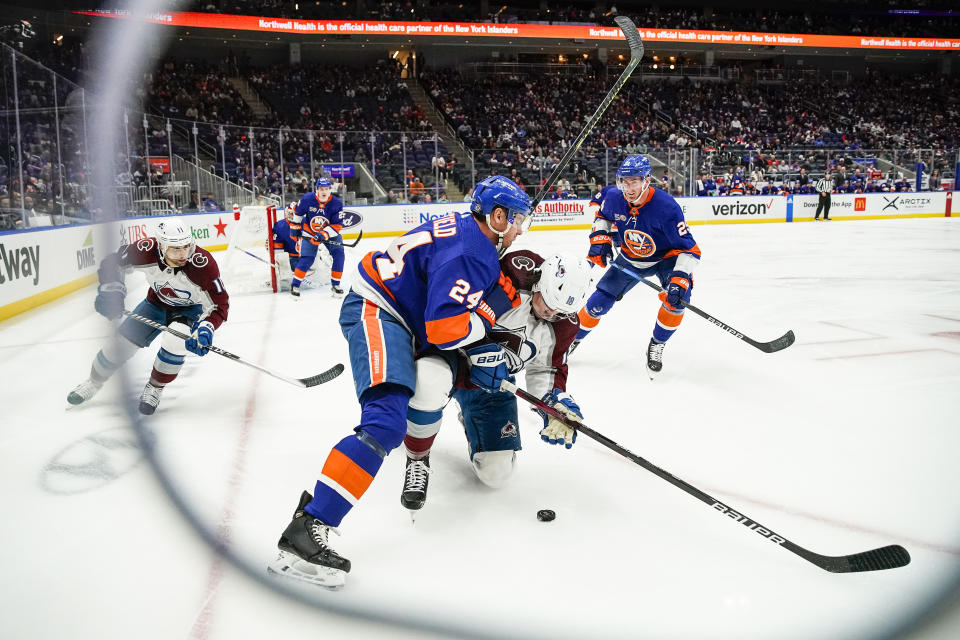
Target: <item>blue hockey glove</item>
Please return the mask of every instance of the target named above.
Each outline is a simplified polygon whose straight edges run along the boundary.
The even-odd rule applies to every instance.
[[[499,392],[502,381],[511,379],[506,363],[506,355],[501,346],[495,343],[487,343],[478,345],[465,350],[470,364],[469,378],[471,382],[485,391],[490,392]]]
[[[537,410],[545,424],[540,433],[542,440],[554,445],[562,445],[569,449],[575,443],[577,435],[575,430],[556,418],[541,410]],[[557,388],[545,394],[540,400],[572,419],[582,420],[582,414],[579,407],[570,395]]]
[[[689,300],[689,294],[692,284],[690,275],[681,271],[674,271],[669,274],[668,283],[663,292],[659,294],[660,299],[673,309],[682,309]]]
[[[95,310],[102,315],[111,320],[118,318],[123,315],[126,290],[124,283],[120,282],[107,282],[99,285],[97,295],[94,302]]]
[[[607,231],[598,230],[590,233],[590,247],[588,252],[587,259],[600,267],[606,267],[608,259],[613,258],[613,240]]]
[[[185,342],[185,346],[187,350],[201,357],[205,355],[208,351],[207,347],[212,345],[214,329],[213,325],[208,321],[196,321],[191,328],[191,336]]]

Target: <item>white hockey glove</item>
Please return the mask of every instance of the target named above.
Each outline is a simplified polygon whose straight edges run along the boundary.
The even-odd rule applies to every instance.
[[[556,418],[542,411],[538,411],[544,422],[544,426],[540,432],[542,440],[551,444],[564,446],[568,449],[572,447],[576,440],[577,434],[575,430]],[[555,389],[543,396],[542,401],[572,419],[582,420],[582,414],[579,407],[572,397],[559,389]]]

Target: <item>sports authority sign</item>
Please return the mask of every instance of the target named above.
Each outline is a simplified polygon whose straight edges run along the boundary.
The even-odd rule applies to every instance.
[[[366,20],[311,20],[187,12],[160,12],[149,17],[152,22],[169,26],[308,35],[384,35],[433,37],[474,38],[494,37],[560,39],[594,41],[623,41],[624,35],[618,27],[613,26],[475,23],[447,22],[409,22]],[[645,29],[641,27],[638,33],[645,42],[664,42],[738,45],[743,46],[777,46],[885,50],[930,50],[943,51],[960,50],[960,39],[912,37],[850,36],[674,29]],[[77,11],[81,15],[115,18],[130,18],[129,11],[104,9],[93,11]]]

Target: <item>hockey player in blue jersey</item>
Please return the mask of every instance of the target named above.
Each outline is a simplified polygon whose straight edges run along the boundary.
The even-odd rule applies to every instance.
[[[332,256],[331,279],[331,289],[336,297],[344,294],[340,286],[345,258],[340,233],[343,225],[341,215],[343,208],[342,200],[332,194],[332,183],[329,178],[321,177],[316,182],[315,191],[304,194],[297,205],[291,224],[291,235],[298,240],[300,257],[294,270],[294,275],[291,285],[291,294],[298,298],[300,294],[300,285],[314,262],[320,245],[324,245]]]
[[[496,175],[477,184],[469,213],[452,213],[423,224],[396,239],[386,250],[367,253],[358,266],[358,275],[342,305],[339,322],[349,345],[351,367],[361,408],[360,425],[332,448],[324,464],[313,495],[304,491],[293,517],[279,541],[280,554],[269,571],[334,589],[343,585],[351,563],[329,547],[328,535],[366,492],[389,452],[401,444],[407,427],[407,408],[416,384],[415,356],[430,348],[447,351],[461,348],[469,364],[469,380],[479,388],[495,392],[509,375],[502,345],[484,339],[499,316],[512,308],[513,300],[502,284],[499,257],[519,234],[523,218],[530,215],[530,197],[512,181]]]
[[[276,221],[272,229],[272,250],[275,251],[281,250],[287,253],[291,272],[295,272],[300,256],[297,240],[293,237],[291,223],[294,219],[295,213],[295,205],[291,204],[286,208],[284,217]]]
[[[574,346],[584,339],[621,297],[639,283],[631,273],[642,276],[656,276],[664,290],[659,296],[662,302],[647,350],[647,369],[651,378],[661,371],[663,346],[679,327],[693,287],[693,270],[699,262],[701,252],[690,232],[679,204],[668,194],[650,185],[652,167],[643,155],[631,155],[626,158],[617,170],[617,187],[603,192],[590,237],[589,260],[604,268],[613,256],[614,238],[620,240],[620,253],[613,263],[631,272],[627,274],[618,269],[610,269],[600,280],[595,291],[579,314],[581,328]]]

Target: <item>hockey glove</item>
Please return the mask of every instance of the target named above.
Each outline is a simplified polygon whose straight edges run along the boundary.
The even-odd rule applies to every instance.
[[[607,231],[593,231],[589,236],[590,240],[590,247],[588,252],[587,259],[600,267],[606,267],[608,259],[611,259],[613,255],[613,242],[611,237]]]
[[[207,347],[211,346],[213,337],[214,327],[209,321],[196,321],[191,328],[191,335],[185,342],[185,346],[187,350],[201,357],[205,355],[208,351]]]
[[[511,379],[506,363],[506,355],[501,346],[495,343],[487,343],[478,345],[465,350],[470,366],[469,378],[472,383],[487,392],[499,392],[501,383],[505,380]]]
[[[556,418],[538,409],[545,425],[540,432],[542,440],[554,445],[562,445],[569,449],[575,443],[577,435],[575,430]],[[579,407],[570,395],[557,388],[546,394],[540,399],[571,419],[582,420],[582,415]]]
[[[673,309],[682,309],[690,299],[691,275],[681,271],[674,271],[669,274],[668,283],[664,290],[659,294],[659,298],[669,307]]]
[[[95,310],[102,315],[111,320],[119,318],[123,314],[126,291],[124,283],[120,282],[107,282],[99,285],[97,295],[94,302]]]

